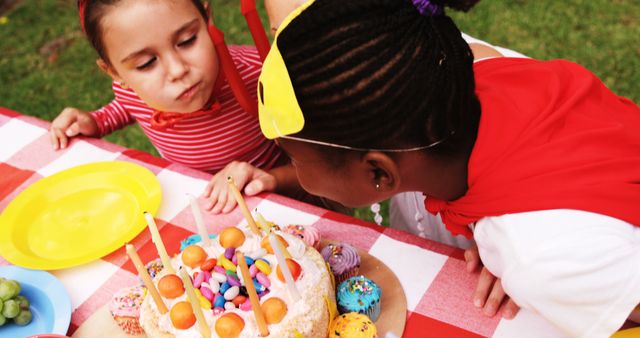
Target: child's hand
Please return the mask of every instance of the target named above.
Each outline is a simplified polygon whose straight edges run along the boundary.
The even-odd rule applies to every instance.
[[[50,138],[52,146],[56,150],[66,148],[69,142],[69,139],[77,135],[94,136],[98,135],[98,127],[95,121],[89,113],[81,111],[75,108],[67,107],[53,120],[50,129]]]
[[[494,276],[482,265],[477,247],[475,244],[470,248],[465,251],[464,255],[467,265],[467,271],[472,272],[476,271],[478,267],[481,267],[479,281],[473,296],[473,302],[476,307],[483,308],[483,313],[488,316],[494,316],[497,312],[504,299],[503,311],[502,316],[507,319],[513,319],[519,310],[519,306],[514,303],[505,293],[502,287],[500,279]]]
[[[252,165],[246,162],[241,162],[233,161],[215,175],[208,184],[202,196],[209,199],[206,209],[216,214],[221,212],[227,213],[233,210],[237,203],[232,191],[228,187],[227,177],[232,176],[240,191],[244,189],[244,193],[249,196],[255,195],[264,191],[274,191],[277,185],[277,181],[275,176]]]

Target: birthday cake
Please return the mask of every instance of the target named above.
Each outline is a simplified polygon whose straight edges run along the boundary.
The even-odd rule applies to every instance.
[[[240,253],[244,255],[249,274],[260,304],[269,337],[327,337],[330,322],[335,310],[335,295],[331,277],[323,257],[315,250],[307,245],[297,236],[277,230],[271,231],[271,243],[279,239],[282,250],[289,258],[285,259],[287,268],[281,269],[279,263],[283,257],[278,258],[264,232],[259,235],[250,230],[248,225],[225,229],[207,245],[201,242],[188,246],[170,261],[175,274],[165,268],[157,274],[153,280],[168,311],[162,314],[152,297],[145,297],[141,308],[140,323],[149,337],[203,337],[200,324],[191,308],[185,286],[180,277],[180,273],[187,272],[190,278],[207,326],[211,332],[211,337],[260,337],[261,327],[251,306],[250,291],[245,282],[249,277],[243,276],[238,259]],[[288,274],[293,278],[295,287],[286,282]]]

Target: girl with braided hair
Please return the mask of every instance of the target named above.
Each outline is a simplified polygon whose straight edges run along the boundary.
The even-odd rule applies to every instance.
[[[314,0],[297,9],[284,20],[264,64],[258,85],[260,123],[264,135],[275,140],[290,156],[300,184],[306,191],[352,206],[368,205],[405,191],[420,191],[426,196],[425,207],[430,213],[439,214],[450,232],[475,239],[482,263],[494,275],[500,278],[505,292],[522,308],[536,312],[573,337],[607,337],[617,330],[640,301],[640,134],[640,108],[629,100],[615,95],[589,71],[574,63],[561,60],[544,61],[494,56],[484,58],[470,48],[451,19],[445,15],[444,4],[467,10],[476,1],[414,0]]]

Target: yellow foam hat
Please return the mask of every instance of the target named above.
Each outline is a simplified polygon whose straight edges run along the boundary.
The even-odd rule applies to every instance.
[[[289,14],[284,20],[278,29],[273,43],[269,53],[264,61],[262,71],[258,83],[258,91],[259,121],[263,134],[269,139],[273,139],[279,137],[297,133],[302,130],[304,123],[304,117],[296,97],[294,89],[286,66],[278,47],[278,36],[288,25],[295,18],[314,2],[314,0],[310,0]]]

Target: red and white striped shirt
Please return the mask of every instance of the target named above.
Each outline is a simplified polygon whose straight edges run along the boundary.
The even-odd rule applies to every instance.
[[[164,130],[151,129],[151,117],[154,110],[141,100],[132,90],[123,88],[115,82],[111,84],[116,98],[111,103],[91,113],[98,126],[101,137],[136,121],[161,155],[168,160],[193,168],[212,173],[219,171],[232,161],[244,161],[263,169],[270,169],[282,155],[281,151],[274,143],[263,136],[257,118],[244,111],[236,100],[226,79],[216,96],[221,106],[220,111],[216,114],[190,117],[179,120],[175,125]],[[257,100],[256,87],[262,64],[254,46],[229,46],[229,51],[240,74],[253,100]]]

